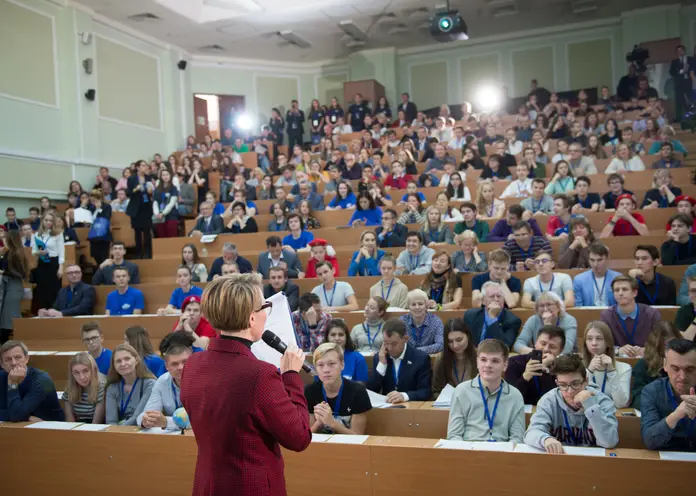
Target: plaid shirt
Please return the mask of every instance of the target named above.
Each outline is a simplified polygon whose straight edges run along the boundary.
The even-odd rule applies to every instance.
[[[443,324],[439,317],[433,313],[427,313],[425,319],[420,327],[415,326],[412,315],[409,313],[399,317],[405,324],[410,335],[409,343],[421,351],[428,354],[434,354],[442,352],[444,347],[443,328]]]
[[[314,329],[311,328],[308,323],[301,315],[300,309],[292,313],[292,320],[297,340],[298,345],[302,350],[311,352],[315,349],[323,342],[326,328],[332,317],[327,313],[322,313]]]
[[[523,262],[530,258],[534,258],[541,252],[553,253],[550,243],[545,238],[538,236],[533,236],[531,242],[529,249],[527,251],[523,250],[515,240],[507,240],[504,244],[503,249],[511,255],[510,270],[515,272],[517,262]]]

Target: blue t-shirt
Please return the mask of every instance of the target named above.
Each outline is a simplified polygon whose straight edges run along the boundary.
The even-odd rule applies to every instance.
[[[329,206],[334,207],[339,207],[345,209],[350,207],[354,207],[356,205],[357,201],[355,194],[350,192],[345,199],[339,199],[339,196],[337,194],[334,198],[330,203]]]
[[[129,286],[127,290],[122,296],[117,290],[110,293],[107,297],[106,308],[112,316],[128,315],[132,315],[135,309],[144,310],[144,294],[139,290]]]
[[[421,203],[425,202],[426,200],[424,194],[421,192],[416,192],[416,194],[418,197]],[[402,197],[401,201],[403,202],[407,202],[408,194],[406,194]]]
[[[184,293],[181,287],[176,288],[173,292],[170,299],[169,304],[173,306],[177,309],[181,309],[181,306],[183,302],[187,297],[192,295],[197,296],[202,296],[203,290],[199,287],[193,285],[188,292]]]
[[[362,210],[356,210],[353,214],[348,224],[348,225],[352,225],[355,220],[365,220],[365,226],[377,226],[381,225],[382,221],[382,209],[378,207],[374,209]]]
[[[225,211],[226,210],[224,204],[220,202],[218,202],[215,206],[213,212],[214,215],[222,215]]]
[[[296,250],[307,247],[308,243],[314,239],[314,234],[308,231],[302,231],[300,236],[298,239],[294,239],[292,234],[289,234],[283,238],[283,245],[287,245],[291,247]]]
[[[344,355],[344,368],[342,372],[343,377],[354,381],[367,382],[368,378],[368,368],[364,357],[359,351],[346,351]]]
[[[490,272],[485,272],[477,275],[472,278],[472,290],[480,290],[485,283],[490,281]],[[508,289],[513,293],[521,293],[522,286],[520,280],[512,275],[507,282]]]
[[[105,375],[107,375],[111,365],[112,355],[112,351],[106,348],[102,348],[102,352],[99,357],[95,359],[95,361],[98,367],[99,372]]]
[[[144,361],[149,370],[157,377],[159,377],[167,372],[165,365],[165,363],[162,358],[156,355],[149,355],[144,358]]]

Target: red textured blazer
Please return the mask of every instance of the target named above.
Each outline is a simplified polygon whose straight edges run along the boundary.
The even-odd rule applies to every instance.
[[[311,440],[308,409],[303,389],[303,383],[298,373],[290,372],[280,375],[276,367],[257,359],[242,342],[230,339],[214,338],[206,351],[192,355],[186,363],[181,383],[181,401],[189,416],[198,447],[198,455],[194,481],[193,496],[231,495],[286,496],[284,468],[280,445],[294,451],[301,451],[307,448]]]

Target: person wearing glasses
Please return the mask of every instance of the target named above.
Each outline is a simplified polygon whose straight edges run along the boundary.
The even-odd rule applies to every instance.
[[[570,168],[571,175],[575,177],[591,175],[592,174],[599,174],[593,157],[583,155],[582,147],[580,143],[575,142],[570,145],[569,150],[570,157],[568,161],[568,164]]]
[[[521,303],[521,307],[531,309],[535,307],[535,302],[543,292],[552,292],[559,296],[563,302],[566,308],[574,307],[575,301],[572,279],[568,274],[562,273],[554,273],[553,271],[555,264],[550,253],[546,252],[539,252],[532,261],[536,269],[538,275],[534,277],[526,279],[523,285],[523,293]]]
[[[557,357],[551,369],[552,374],[556,376],[556,387],[544,395],[539,401],[524,437],[525,444],[554,454],[565,453],[564,446],[579,446],[600,447],[608,449],[614,448],[618,443],[618,421],[616,417],[616,408],[611,398],[589,383],[586,370],[581,358],[575,354]]]
[[[66,274],[69,284],[59,291],[53,308],[44,309],[40,309],[38,313],[38,317],[68,317],[90,315],[94,315],[94,310],[96,298],[96,292],[93,286],[87,284],[82,281],[82,273],[81,268],[77,265],[68,265],[66,269]]]
[[[100,373],[106,376],[108,374],[112,358],[112,350],[103,347],[104,338],[101,330],[97,322],[89,322],[81,326],[81,341],[86,347],[88,352],[95,361]]]
[[[375,232],[377,236],[377,243],[380,248],[403,247],[406,243],[406,238],[408,231],[407,227],[401,224],[397,223],[397,212],[390,208],[385,210],[384,211],[382,217],[382,225],[376,228]]]

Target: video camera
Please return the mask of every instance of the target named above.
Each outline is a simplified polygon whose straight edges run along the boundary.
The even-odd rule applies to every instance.
[[[633,50],[626,55],[626,61],[632,64],[635,68],[638,73],[641,74],[647,71],[647,67],[645,65],[646,60],[649,58],[649,52],[647,49],[639,47],[638,45],[634,45]]]

